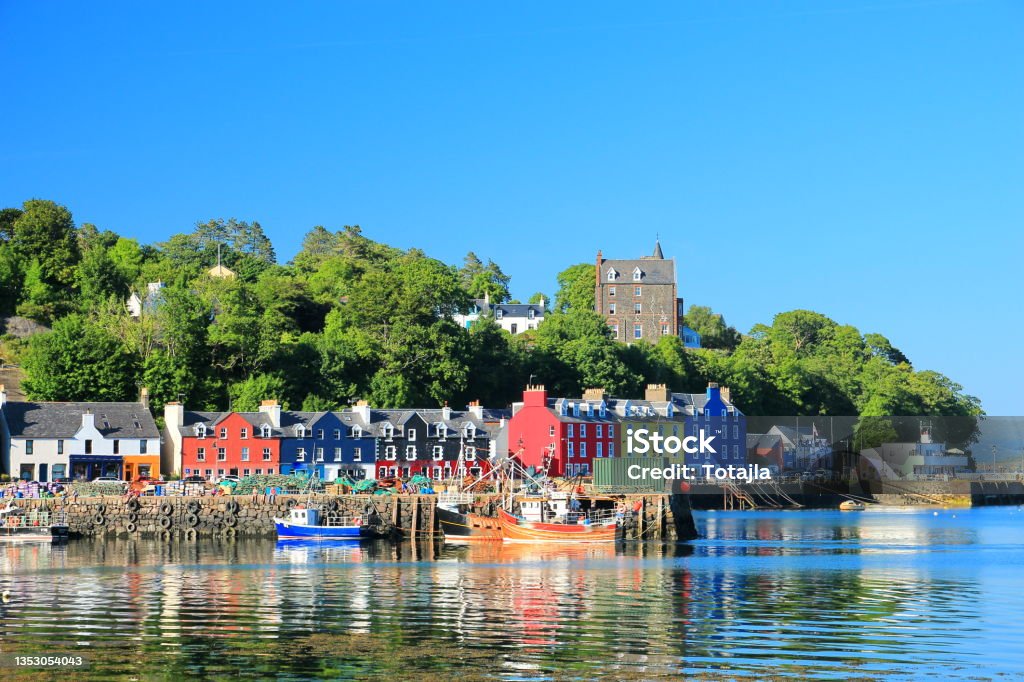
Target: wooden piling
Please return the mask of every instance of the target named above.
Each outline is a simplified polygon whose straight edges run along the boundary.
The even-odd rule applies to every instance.
[[[414,542],[416,538],[417,528],[419,517],[419,508],[421,499],[419,495],[414,495],[412,499],[413,506],[411,520],[411,538]]]

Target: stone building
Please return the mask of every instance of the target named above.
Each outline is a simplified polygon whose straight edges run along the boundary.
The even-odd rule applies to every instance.
[[[598,250],[596,261],[595,307],[606,320],[615,338],[621,342],[632,343],[642,340],[655,344],[661,336],[671,335],[684,338],[684,301],[677,294],[675,261],[664,257],[659,241],[657,241],[652,256],[626,260],[605,259]]]

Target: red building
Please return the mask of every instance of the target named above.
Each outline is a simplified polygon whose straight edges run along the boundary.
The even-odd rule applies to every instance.
[[[563,398],[549,399],[544,386],[528,386],[524,393],[522,405],[516,407],[508,426],[508,449],[525,466],[531,466],[554,477],[588,476],[592,474],[594,458],[615,457],[619,437],[617,416],[608,408],[604,392],[597,389],[587,390],[580,399]]]
[[[183,476],[198,475],[210,480],[227,475],[244,476],[252,474],[280,474],[281,458],[281,407],[274,401],[265,401],[258,412],[238,413],[234,412],[216,413],[184,412],[179,431],[181,435],[181,471]]]

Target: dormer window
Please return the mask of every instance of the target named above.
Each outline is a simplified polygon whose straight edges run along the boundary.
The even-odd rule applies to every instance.
[[[305,427],[301,424],[297,424],[294,429],[296,438],[305,438]]]
[[[260,434],[262,438],[267,438],[271,437],[271,426],[268,424],[263,424],[260,428]]]
[[[528,309],[528,319],[535,319],[535,311],[532,307]]]
[[[354,438],[362,438],[363,432],[361,426],[356,425],[351,428],[351,436]]]
[[[613,282],[618,278],[618,274],[613,268],[609,268],[607,272],[607,281]]]
[[[474,440],[476,433],[476,429],[475,425],[471,423],[467,423],[464,428],[464,433],[467,440]]]
[[[560,404],[560,415],[563,416],[567,416],[568,410],[567,402],[563,401]]]
[[[578,417],[580,416],[580,412],[579,405],[578,403],[573,403],[572,405],[573,415],[574,417]]]
[[[436,423],[436,436],[442,440],[447,438],[447,426],[443,423]]]
[[[195,425],[195,435],[199,438],[206,438],[206,428],[205,424],[200,424]]]
[[[495,318],[499,320],[503,318],[503,309],[499,307],[495,309]]]
[[[393,439],[394,431],[394,426],[387,422],[383,427],[382,431],[386,439],[390,440]]]
[[[633,281],[638,282],[642,280],[643,274],[639,267],[636,267],[633,272]]]

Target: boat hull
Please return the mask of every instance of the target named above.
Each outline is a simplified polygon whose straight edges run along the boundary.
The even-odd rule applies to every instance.
[[[528,522],[511,515],[503,510],[498,510],[504,542],[542,542],[565,543],[588,543],[615,542],[617,534],[617,527],[616,523],[583,525],[575,524],[559,524]]]
[[[348,540],[357,539],[368,536],[368,529],[363,526],[352,525],[348,526],[313,526],[293,524],[283,519],[274,518],[278,539],[285,539]]]
[[[452,543],[487,541],[501,541],[503,536],[501,524],[499,519],[470,513],[460,513],[438,506],[436,510],[439,525],[444,535],[445,542]]]

